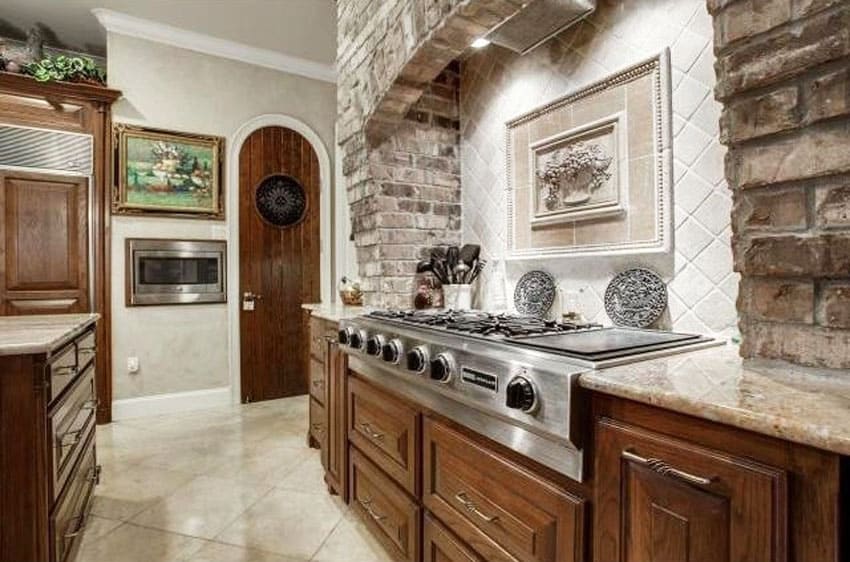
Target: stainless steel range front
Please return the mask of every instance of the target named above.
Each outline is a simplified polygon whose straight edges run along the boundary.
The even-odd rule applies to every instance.
[[[698,336],[655,331],[608,328],[590,324],[566,324],[508,315],[495,315],[476,311],[456,312],[449,311],[427,312],[378,311],[342,322],[338,341],[349,356],[349,367],[354,371],[420,403],[424,406],[578,481],[583,477],[584,400],[577,384],[579,375],[591,369],[714,344],[712,340]]]

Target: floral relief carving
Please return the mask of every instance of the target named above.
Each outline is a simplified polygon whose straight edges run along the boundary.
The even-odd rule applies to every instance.
[[[613,177],[609,171],[613,160],[612,156],[607,154],[602,146],[581,141],[553,151],[539,161],[536,175],[541,184],[540,196],[547,210],[551,210],[583,204],[589,201],[593,193]]]

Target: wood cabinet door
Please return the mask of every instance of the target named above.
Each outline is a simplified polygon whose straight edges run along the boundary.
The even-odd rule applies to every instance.
[[[584,501],[557,488],[552,484],[439,422],[426,417],[423,426],[423,504],[443,523],[489,562],[583,562]]]
[[[787,483],[784,471],[604,418],[597,423],[596,446],[596,501],[594,535],[594,557],[597,562],[781,562],[786,560],[786,517]]]
[[[0,314],[7,315],[86,312],[90,310],[89,292],[88,209],[88,179],[79,177],[6,171],[0,173],[0,231]]]
[[[424,518],[423,531],[423,562],[483,562],[483,560],[465,546],[431,516],[426,514]]]
[[[357,377],[348,377],[347,420],[348,439],[373,462],[401,485],[413,496],[418,496],[419,473],[420,430],[419,412],[411,405],[391,395],[381,391]]]
[[[325,459],[326,479],[331,488],[346,500],[346,457],[347,447],[345,405],[345,354],[340,351],[336,341],[331,340],[326,343],[328,347],[325,380],[326,384],[326,403],[328,435],[327,451],[323,458]]]

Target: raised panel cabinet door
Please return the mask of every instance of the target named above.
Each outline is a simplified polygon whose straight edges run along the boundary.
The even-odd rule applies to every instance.
[[[0,310],[5,315],[87,312],[90,308],[89,295],[88,208],[88,182],[85,178],[56,175],[6,171],[0,173],[0,215],[2,219],[0,240]]]
[[[422,511],[418,504],[412,499],[382,471],[356,449],[352,449],[350,456],[350,478],[351,508],[364,522],[371,532],[388,551],[394,560],[409,562],[419,562],[421,553],[420,546],[421,515]]]
[[[594,533],[594,559],[598,562],[782,562],[787,560],[786,548],[787,478],[784,471],[602,417],[597,423],[596,442],[596,503]]]
[[[472,552],[431,516],[426,514],[423,527],[423,562],[485,562],[479,556]]]
[[[345,408],[345,354],[339,350],[338,344],[331,339],[328,344],[326,384],[327,383],[326,405],[328,420],[328,456],[326,469],[330,486],[335,491],[346,500],[346,491],[347,472],[345,459],[347,447]]]
[[[564,491],[538,475],[514,463],[436,420],[426,418],[423,427],[423,504],[448,528],[489,562],[584,562],[584,501]]]
[[[399,483],[414,496],[418,495],[418,484],[420,437],[419,412],[409,404],[380,390],[356,377],[348,377],[347,422],[348,439],[373,462]]]

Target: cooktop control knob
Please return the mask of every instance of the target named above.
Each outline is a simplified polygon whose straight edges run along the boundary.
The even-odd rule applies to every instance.
[[[538,404],[535,390],[531,382],[527,378],[520,376],[516,376],[510,381],[506,387],[506,407],[514,409],[518,409],[526,413],[530,413],[536,410]]]
[[[361,349],[364,344],[364,340],[366,339],[366,333],[363,329],[359,331],[355,331],[349,335],[348,345],[352,348],[357,349]]]
[[[366,354],[374,356],[380,356],[385,342],[385,338],[382,334],[378,334],[369,338],[366,342]]]
[[[351,335],[354,333],[354,329],[352,327],[348,327],[342,330],[339,330],[338,335],[338,341],[340,345],[349,345]]]
[[[423,346],[418,346],[407,353],[406,361],[408,370],[418,373],[423,373],[427,367],[429,362],[427,349]]]
[[[451,379],[455,371],[455,362],[453,356],[447,352],[439,353],[430,364],[430,379],[444,383],[448,383]]]
[[[394,364],[398,364],[403,353],[403,346],[400,340],[394,339],[383,345],[382,352],[382,359],[386,362]]]

